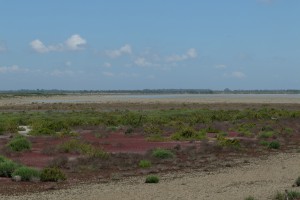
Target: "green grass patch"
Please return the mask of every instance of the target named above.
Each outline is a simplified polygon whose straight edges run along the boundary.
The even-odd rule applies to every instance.
[[[150,175],[146,177],[145,183],[158,183],[159,181],[159,177],[154,175]]]
[[[152,164],[151,161],[147,160],[140,160],[139,164],[138,164],[140,168],[147,168],[151,167]]]
[[[164,159],[174,158],[175,156],[173,152],[169,150],[165,149],[158,148],[154,150],[153,149],[152,156],[154,156],[155,158]]]

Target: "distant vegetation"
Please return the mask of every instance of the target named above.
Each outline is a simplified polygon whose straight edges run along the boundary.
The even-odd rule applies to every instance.
[[[55,90],[57,89],[51,90],[38,89],[36,90],[4,90],[0,91],[0,97],[19,96],[48,96],[55,95],[78,94],[300,94],[300,90],[291,89],[285,90],[231,90],[227,88],[223,90],[199,89],[154,89],[132,90]]]

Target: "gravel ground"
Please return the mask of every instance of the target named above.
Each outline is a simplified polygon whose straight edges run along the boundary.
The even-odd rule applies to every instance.
[[[297,177],[300,176],[300,153],[282,153],[270,156],[267,158],[262,158],[248,159],[249,162],[235,167],[228,167],[210,172],[194,171],[182,173],[182,172],[161,175],[161,181],[157,184],[144,184],[145,177],[135,177],[120,181],[106,183],[81,185],[67,190],[55,190],[36,194],[32,194],[21,196],[0,196],[0,199],[11,200],[9,199],[20,200],[26,199],[35,200],[57,199],[72,200],[95,200],[93,199],[115,200],[119,199],[128,200],[152,199],[171,200],[183,199],[190,200],[201,199],[223,200],[227,199],[234,200],[242,200],[249,195],[253,196],[257,199],[271,199],[274,194],[278,191],[282,192],[286,189],[291,189],[300,191],[300,188],[292,188],[292,185]]]

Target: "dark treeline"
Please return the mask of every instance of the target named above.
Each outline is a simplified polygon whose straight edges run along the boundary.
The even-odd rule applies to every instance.
[[[0,95],[16,95],[20,96],[37,95],[55,95],[78,94],[300,94],[300,90],[231,90],[227,88],[223,90],[198,89],[155,89],[133,90],[56,90],[58,89],[48,90],[39,89],[35,90],[4,90],[0,91]]]

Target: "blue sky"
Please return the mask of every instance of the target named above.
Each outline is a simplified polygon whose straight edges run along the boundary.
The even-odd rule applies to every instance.
[[[90,89],[95,90],[118,89],[198,88],[219,89],[300,89],[300,11],[300,0],[292,0],[156,0],[91,0],[87,1],[79,0],[28,0],[24,1],[16,0],[0,0],[0,90],[21,89]]]

